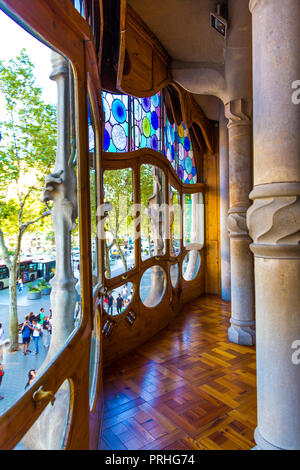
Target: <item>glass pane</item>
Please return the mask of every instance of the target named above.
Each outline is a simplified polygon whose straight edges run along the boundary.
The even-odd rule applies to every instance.
[[[107,292],[107,294],[104,299],[104,308],[106,312],[111,315],[118,315],[124,312],[130,304],[134,294],[133,285],[131,282],[125,284],[116,288],[111,291]]]
[[[132,132],[132,150],[136,150],[140,148],[150,148],[156,151],[161,151],[161,97],[159,93],[151,97],[145,98],[132,98],[131,102],[132,108],[133,123]]]
[[[60,450],[64,448],[70,415],[71,388],[70,383],[67,379],[60,387],[55,396],[55,400],[53,406],[49,403],[30,429],[24,436],[19,444],[15,448],[15,450]]]
[[[148,307],[154,307],[158,305],[161,301],[163,297],[165,291],[166,281],[166,276],[164,271],[161,267],[156,265],[146,270],[143,275],[140,282],[140,297],[144,305]]]
[[[178,262],[177,264],[171,265],[170,269],[170,273],[171,283],[174,288],[176,287],[178,282],[179,276],[179,267]]]
[[[129,99],[127,95],[115,95],[105,92],[102,93],[102,98],[105,116],[104,147],[104,151],[113,152],[129,152],[129,118],[128,107]]]
[[[184,246],[197,243],[200,246],[194,247],[199,249],[203,246],[204,242],[204,210],[203,197],[202,193],[197,193],[193,194],[183,194],[183,212],[184,242]]]
[[[110,204],[108,215],[105,219],[104,231],[105,237],[104,243],[105,245],[105,274],[106,278],[112,278],[131,270],[135,263],[134,246],[134,203],[132,177],[133,173],[131,168],[117,170],[106,170],[104,173],[104,188],[105,202]]]
[[[90,408],[92,408],[94,403],[95,396],[97,383],[98,373],[100,354],[100,343],[99,332],[100,322],[99,309],[95,312],[93,328],[91,339],[90,357],[89,374],[89,396]]]
[[[40,42],[0,11],[0,40],[3,45],[8,37],[14,38],[9,48],[0,48],[0,127],[1,131],[0,146],[0,197],[2,209],[7,215],[1,223],[4,234],[4,243],[8,249],[0,253],[3,258],[0,263],[2,288],[0,302],[3,307],[0,311],[1,335],[0,342],[4,341],[2,362],[5,373],[1,386],[0,415],[22,396],[29,371],[33,369],[39,372],[59,353],[76,327],[75,319],[80,320],[80,282],[77,188],[76,118],[74,83],[72,65],[67,59]],[[21,239],[19,227],[20,219],[26,228]],[[18,270],[8,269],[15,261]],[[8,281],[10,275],[11,279],[10,288]]]
[[[197,175],[194,156],[193,152],[192,143],[188,129],[183,122],[178,127],[176,134],[178,157],[178,175],[181,180],[185,183],[197,183]]]
[[[98,255],[97,232],[96,234],[97,224],[96,212],[97,210],[97,185],[96,162],[96,155],[95,122],[92,111],[90,101],[88,98],[88,120],[89,142],[89,165],[90,187],[90,205],[91,227],[91,242],[92,260],[92,264],[93,286],[98,282]]]
[[[182,270],[183,278],[188,281],[192,280],[197,276],[200,266],[200,262],[201,260],[199,251],[195,250],[190,250],[187,254],[184,259],[182,266]]]
[[[180,199],[180,195],[178,191],[170,185],[169,201],[170,205],[169,211],[170,217],[170,256],[178,256],[181,250],[181,214]]]
[[[165,214],[166,206],[165,208],[164,185],[164,174],[162,170],[152,165],[145,164],[141,165],[140,176],[141,198],[141,252],[142,261],[153,256],[159,256],[165,254],[165,223],[166,219]]]

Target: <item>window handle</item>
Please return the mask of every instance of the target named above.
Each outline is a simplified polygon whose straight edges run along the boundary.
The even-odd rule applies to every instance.
[[[38,390],[33,393],[33,400],[36,402],[38,402],[45,399],[49,399],[50,402],[53,407],[55,399],[54,395],[52,391],[44,391],[42,385]]]

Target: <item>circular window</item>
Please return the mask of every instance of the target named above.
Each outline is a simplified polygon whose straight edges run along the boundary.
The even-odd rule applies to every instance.
[[[182,272],[183,278],[187,281],[193,280],[196,276],[198,273],[200,266],[200,264],[201,260],[199,251],[195,250],[190,250],[187,254],[184,259],[182,266]]]
[[[176,264],[171,265],[170,269],[170,273],[171,283],[174,289],[176,287],[178,282],[179,276],[179,268],[178,263]]]
[[[159,266],[153,266],[145,271],[141,279],[140,284],[140,297],[144,305],[148,307],[154,307],[158,305],[161,301],[163,297],[165,291],[166,281],[165,271]]]
[[[105,296],[103,305],[106,312],[111,315],[119,315],[124,312],[131,302],[134,293],[133,289],[133,285],[131,282],[127,282],[127,283],[107,292],[107,295]]]

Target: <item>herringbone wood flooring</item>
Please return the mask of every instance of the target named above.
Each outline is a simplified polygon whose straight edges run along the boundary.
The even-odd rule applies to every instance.
[[[235,449],[250,449],[255,445],[253,435],[256,424],[256,375],[255,348],[235,345],[227,341],[231,305],[215,296],[204,296],[186,305],[183,310],[170,325],[142,346],[105,370],[104,379],[104,398],[105,402],[101,449],[124,450],[146,449],[151,450],[172,449],[176,450]]]

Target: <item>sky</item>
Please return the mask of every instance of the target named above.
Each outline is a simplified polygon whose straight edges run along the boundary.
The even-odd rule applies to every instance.
[[[49,77],[51,70],[51,64],[50,59],[51,49],[30,34],[9,17],[0,9],[0,60],[8,60],[17,56],[22,48],[25,48],[31,60],[35,66],[34,73],[37,83],[43,90],[43,98],[47,103],[56,104],[56,84]]]

